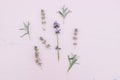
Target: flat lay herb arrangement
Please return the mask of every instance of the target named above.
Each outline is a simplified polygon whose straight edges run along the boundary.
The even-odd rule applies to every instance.
[[[55,37],[56,45],[53,45],[48,42],[48,40],[47,40],[42,36],[39,37],[39,41],[41,42],[41,46],[42,45],[46,48],[50,49],[51,51],[51,49],[49,48],[54,47],[55,51],[56,49],[57,56],[57,60],[60,61],[60,57],[63,57],[59,55],[62,54],[59,52],[63,49],[60,47],[60,43],[59,40],[60,42],[59,36],[62,30],[61,29],[61,25],[57,20],[52,23],[52,24],[54,31],[55,34],[54,35],[56,38]],[[68,72],[72,69],[74,65],[78,63],[79,59],[78,55],[76,54],[69,54],[71,55],[66,55],[67,59],[66,57],[66,62],[67,60],[69,64],[67,70],[66,68],[66,72]],[[39,46],[34,46],[35,63],[41,67],[42,65],[41,59],[42,60],[40,57],[40,53],[41,53],[38,47]],[[63,20],[63,25],[64,23],[64,21],[67,15],[72,12],[72,11],[65,7],[65,4],[61,9],[60,11],[59,9],[57,13],[61,16]],[[29,35],[28,36],[30,40],[30,24],[29,22],[25,23],[24,21],[23,26],[25,27],[20,29],[20,30],[24,30],[26,32],[21,36],[19,37],[23,38],[25,35]],[[41,16],[40,14],[41,18],[41,25],[43,26],[42,28],[44,31],[45,33],[46,30],[44,26],[47,24],[45,11],[44,9],[41,9]],[[71,45],[76,46],[78,45],[77,40],[78,42],[78,28],[75,28],[74,31],[73,36],[72,40],[73,38],[73,44]]]
[[[39,33],[45,33],[45,35],[49,34],[45,32],[47,32],[47,30],[53,30],[51,35],[46,37],[50,37],[52,36],[52,40],[53,40],[54,45],[50,42],[51,40],[47,40],[49,39],[45,37],[45,36],[40,34],[40,37],[39,35],[38,40],[40,44],[35,45],[31,48],[33,48],[34,59],[33,59],[36,66],[40,67],[42,72],[43,69],[44,71],[44,65],[43,67],[44,61],[45,60],[41,58],[41,56],[43,53],[39,46],[42,46],[46,51],[50,50],[48,51],[55,51],[55,53],[55,55],[54,54],[54,53],[50,54],[50,55],[55,56],[55,58],[57,63],[59,64],[61,60],[62,62],[62,58],[63,60],[64,58],[67,63],[66,68],[65,66],[65,71],[66,73],[70,73],[71,71],[71,74],[73,69],[74,71],[74,68],[79,66],[80,64],[80,55],[78,53],[79,39],[80,31],[78,27],[75,27],[72,29],[71,27],[73,27],[73,26],[70,25],[69,28],[69,30],[73,29],[72,30],[71,34],[72,32],[72,34],[70,38],[71,40],[70,39],[71,43],[67,38],[68,37],[67,35],[64,39],[62,36],[62,32],[66,31],[67,34],[67,30],[63,30],[63,27],[66,27],[67,19],[65,18],[69,17],[69,14],[72,15],[72,10],[67,7],[65,6],[67,5],[63,5],[62,7],[61,5],[61,8],[55,11],[56,15],[59,16],[60,19],[62,19],[62,21],[56,20],[56,19],[51,22],[46,19],[46,14],[48,19],[49,17],[46,12],[47,12],[46,10],[42,8],[39,12],[40,12],[39,15],[40,21],[37,21],[41,23],[40,27],[42,32]],[[22,32],[22,35],[20,34],[21,35],[20,38],[25,38],[25,36],[31,40],[31,36],[32,37],[30,32],[33,32],[31,31],[30,31],[31,23],[28,21],[24,22],[23,21],[22,28],[18,29]],[[71,46],[69,47],[73,48],[71,50],[69,49],[71,51],[65,51],[69,53],[66,54],[62,52],[64,52],[64,46],[60,44],[64,44],[62,42],[62,40],[66,40],[66,43],[68,40],[68,42]],[[50,63],[51,66],[54,67],[53,64],[55,63]],[[115,78],[112,80],[119,80],[120,78],[119,79]],[[66,55],[63,58],[62,54]],[[73,24],[77,25],[76,24],[76,23],[72,23]],[[71,21],[72,22],[72,19],[70,19]],[[46,57],[45,61],[47,59]],[[78,68],[77,68],[78,70],[80,69]],[[96,78],[92,79],[95,80],[95,79]],[[65,43],[64,45],[66,45]]]

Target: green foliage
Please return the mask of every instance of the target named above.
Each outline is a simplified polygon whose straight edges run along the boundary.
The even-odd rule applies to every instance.
[[[64,20],[68,14],[72,12],[67,8],[64,6],[66,5],[64,5],[61,10],[58,11],[58,12],[62,17]]]
[[[28,35],[30,40],[30,35],[29,28],[30,25],[29,20],[27,23],[23,22],[24,28],[19,29],[22,30],[26,31],[25,32],[24,34],[20,36],[21,38],[25,36],[26,35]]]
[[[68,55],[69,67],[67,71],[68,72],[69,72],[71,68],[72,68],[74,64],[77,64],[78,58],[79,57],[75,54],[73,55],[72,53],[70,57],[70,55]]]

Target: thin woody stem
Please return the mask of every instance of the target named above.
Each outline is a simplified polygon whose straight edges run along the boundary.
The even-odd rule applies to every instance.
[[[57,51],[58,57],[58,62],[60,58],[59,46],[59,39],[58,34],[56,34],[57,38],[57,47],[58,47]]]

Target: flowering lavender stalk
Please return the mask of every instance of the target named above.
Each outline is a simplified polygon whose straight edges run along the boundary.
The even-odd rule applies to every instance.
[[[59,35],[61,30],[60,27],[59,23],[56,21],[55,21],[53,25],[54,25],[56,37],[57,39],[57,45],[55,49],[57,50],[58,58],[58,62],[60,58],[60,52],[59,52],[61,48],[59,46]]]
[[[77,64],[78,58],[79,57],[75,54],[73,55],[72,53],[70,57],[70,55],[68,55],[69,67],[67,71],[68,73],[70,71],[74,64]]]
[[[19,37],[25,37],[23,36],[28,35],[30,40],[30,35],[29,29],[30,23],[28,21],[27,23],[23,22],[24,26],[25,27],[20,29],[20,30],[24,30],[26,32],[21,36]]]

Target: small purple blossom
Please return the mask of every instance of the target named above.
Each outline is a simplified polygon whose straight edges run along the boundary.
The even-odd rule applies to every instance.
[[[58,29],[54,32],[57,34],[59,34],[61,30],[62,29]]]
[[[56,20],[53,25],[54,25],[54,28],[59,28],[60,26],[58,22]]]

